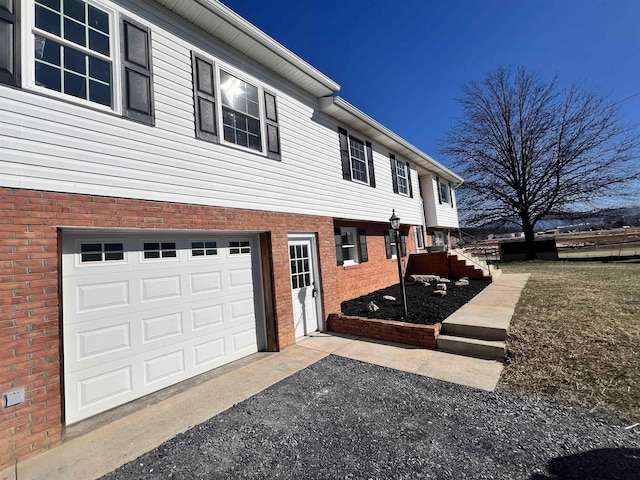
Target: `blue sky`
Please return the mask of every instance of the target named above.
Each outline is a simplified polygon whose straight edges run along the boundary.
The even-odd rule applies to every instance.
[[[562,85],[579,83],[616,101],[640,93],[640,1],[636,0],[399,0],[393,1],[365,0],[222,0],[225,4],[341,85],[341,96],[442,163],[449,165],[449,160],[438,153],[438,143],[460,113],[457,102],[463,84],[470,80],[480,80],[499,65],[522,66],[546,79],[557,74]],[[640,95],[619,104],[627,122],[640,124]]]

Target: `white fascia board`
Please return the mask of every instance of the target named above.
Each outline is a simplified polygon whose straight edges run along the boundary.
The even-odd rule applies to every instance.
[[[166,8],[241,53],[251,58],[267,68],[285,78],[317,98],[336,94],[341,89],[338,84],[229,8],[217,0],[149,0]],[[221,22],[228,28],[219,29]],[[224,31],[224,35],[220,35],[219,31]]]
[[[428,155],[363,112],[339,96],[322,97],[319,104],[320,110],[324,112],[348,126],[353,128],[368,136],[373,140],[385,146],[395,153],[411,161],[417,165],[455,184],[463,184],[463,179]]]

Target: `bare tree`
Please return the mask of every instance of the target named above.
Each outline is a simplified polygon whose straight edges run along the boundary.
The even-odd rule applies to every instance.
[[[480,82],[471,81],[463,87],[462,115],[443,141],[443,153],[453,158],[456,168],[465,180],[462,190],[463,208],[472,213],[467,217],[474,226],[510,222],[522,228],[527,242],[527,259],[535,258],[534,231],[537,223],[544,219],[559,218],[593,205],[604,198],[617,198],[634,179],[640,178],[640,170],[636,155],[638,142],[632,129],[622,124],[618,109],[606,98],[575,85],[567,89],[560,89],[556,77],[547,83],[521,68],[515,71],[501,66]]]

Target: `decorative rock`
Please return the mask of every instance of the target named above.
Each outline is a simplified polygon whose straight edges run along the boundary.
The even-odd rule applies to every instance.
[[[415,274],[410,276],[410,280],[414,282],[418,282],[427,283],[435,281],[440,281],[440,277],[436,275]]]
[[[444,296],[448,293],[444,290],[435,290],[433,293],[434,296]]]
[[[367,304],[367,310],[374,312],[378,311],[380,308],[372,301]]]
[[[396,298],[392,296],[388,295],[383,296],[383,300],[396,301]]]
[[[450,280],[446,278],[440,277],[439,282],[442,283],[450,283]]]
[[[436,286],[436,291],[445,291],[447,290],[447,286],[446,283],[438,283]]]
[[[461,279],[455,282],[456,287],[457,286],[467,286],[469,285],[469,281],[464,279]]]

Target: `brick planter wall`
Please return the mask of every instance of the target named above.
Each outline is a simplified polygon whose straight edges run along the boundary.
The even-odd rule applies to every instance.
[[[382,320],[351,316],[333,313],[328,316],[327,329],[333,332],[362,337],[418,346],[430,349],[436,349],[436,340],[440,332],[441,324],[429,325],[414,324],[405,322],[388,320]]]
[[[60,265],[60,227],[101,227],[106,228],[251,231],[271,232],[271,256],[273,268],[273,293],[277,347],[281,349],[295,343],[288,251],[288,231],[317,232],[324,312],[339,311],[338,287],[334,272],[336,263],[333,218],[193,205],[18,189],[0,188],[0,394],[18,388],[25,388],[25,401],[9,408],[0,408],[0,471],[13,463],[59,443],[62,436],[61,368]]]

